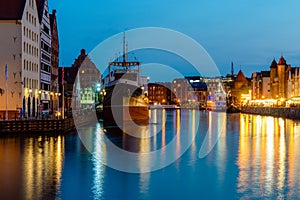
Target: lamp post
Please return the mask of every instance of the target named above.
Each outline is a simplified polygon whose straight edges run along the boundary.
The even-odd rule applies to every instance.
[[[95,102],[96,104],[96,101],[99,101],[99,93],[101,89],[100,86],[101,88],[101,84],[99,83],[97,83],[96,88]]]
[[[28,109],[28,116],[30,117],[32,113],[31,114],[32,107],[31,103],[32,105],[31,100],[32,94],[32,89],[29,89],[29,99],[27,99],[31,101],[29,103],[28,104],[29,108]]]

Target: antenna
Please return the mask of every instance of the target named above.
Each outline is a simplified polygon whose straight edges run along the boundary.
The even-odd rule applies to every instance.
[[[123,36],[123,62],[126,62],[126,36],[124,31]]]
[[[234,73],[234,69],[233,62],[231,62],[231,74],[233,77]]]

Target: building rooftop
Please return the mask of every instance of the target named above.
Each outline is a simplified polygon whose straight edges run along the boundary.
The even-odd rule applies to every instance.
[[[44,9],[45,0],[36,0],[37,7],[38,11],[38,16],[40,24],[41,22],[43,17],[43,13]]]
[[[277,68],[277,63],[275,59],[276,58],[274,58],[271,64],[270,68]]]
[[[236,77],[235,81],[243,82],[247,82],[247,80],[242,71],[240,70],[238,73],[237,77]]]
[[[24,8],[25,8],[26,0],[11,0],[7,1],[4,0],[0,1],[0,20],[17,20],[22,19]]]
[[[282,55],[278,63],[278,65],[286,65],[286,61]]]

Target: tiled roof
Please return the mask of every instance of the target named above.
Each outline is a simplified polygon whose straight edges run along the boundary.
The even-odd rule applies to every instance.
[[[242,71],[240,70],[235,80],[235,81],[246,82],[247,80],[244,75]]]
[[[286,61],[282,55],[278,63],[278,65],[286,65]]]
[[[41,23],[42,18],[44,9],[45,0],[36,0],[37,8],[38,12],[39,22]]]
[[[274,58],[270,67],[271,68],[277,68],[277,63],[275,59],[276,58]]]
[[[1,0],[0,3],[0,20],[15,20],[22,19],[22,17],[26,2],[26,0],[10,0],[4,1],[6,0]]]

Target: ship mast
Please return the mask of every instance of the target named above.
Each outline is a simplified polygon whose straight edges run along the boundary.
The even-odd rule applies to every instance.
[[[109,62],[109,81],[111,81],[111,66],[116,66],[120,68],[121,67],[126,69],[125,72],[126,73],[130,67],[135,66],[137,66],[137,81],[139,86],[140,84],[140,72],[141,74],[140,66],[140,62],[136,61],[130,62],[132,61],[128,61],[128,43],[126,41],[126,35],[124,31],[123,36],[123,50],[122,61],[118,61],[118,60],[111,62]]]
[[[126,48],[126,36],[124,31],[123,36],[123,59],[124,65],[127,61],[126,56],[127,58],[126,53],[127,55]]]

